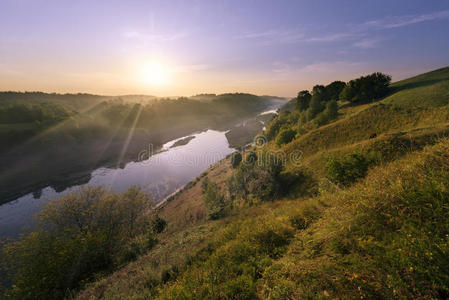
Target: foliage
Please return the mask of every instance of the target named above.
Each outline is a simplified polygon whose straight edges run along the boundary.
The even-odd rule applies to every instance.
[[[151,221],[151,227],[153,232],[158,234],[163,232],[167,225],[167,224],[166,220],[161,217],[157,214],[156,214]]]
[[[335,183],[343,186],[347,186],[352,183],[354,183],[357,179],[365,177],[369,167],[373,162],[372,159],[368,158],[367,155],[364,155],[356,153],[351,153],[341,158],[333,157],[328,158],[326,166],[327,171],[327,175],[330,180]]]
[[[320,126],[324,125],[337,118],[338,116],[338,106],[337,101],[333,100],[326,103],[326,108],[322,112],[317,115],[314,121],[318,126]]]
[[[215,220],[221,218],[226,214],[227,201],[224,195],[220,193],[218,186],[214,183],[210,182],[207,177],[203,181],[202,185],[203,195],[203,200],[206,206],[208,214],[208,219]]]
[[[248,165],[253,165],[257,162],[258,158],[258,157],[255,151],[251,150],[246,156],[245,159],[245,164]]]
[[[242,160],[242,156],[240,152],[234,152],[231,157],[231,164],[233,168],[237,168],[240,164]]]
[[[44,103],[40,104],[27,105],[25,104],[8,105],[0,108],[0,124],[21,123],[35,122],[37,124],[40,122],[45,122],[48,124],[53,124],[68,118],[72,114],[62,107],[58,105],[51,103]]]
[[[364,102],[373,101],[377,99],[381,98],[387,95],[389,91],[388,87],[391,81],[391,76],[377,72],[367,76],[363,76],[357,79],[351,80],[347,85],[342,91],[340,95],[340,99],[345,100],[352,102]]]
[[[298,111],[303,111],[308,109],[309,105],[312,95],[307,90],[303,90],[298,93],[296,100],[296,107]]]
[[[106,192],[103,188],[87,187],[69,194],[49,203],[38,216],[39,225],[38,230],[26,235],[21,236],[19,240],[8,243],[3,247],[4,266],[10,273],[13,285],[6,293],[14,298],[23,299],[54,299],[63,298],[70,290],[78,288],[83,282],[90,279],[95,273],[111,269],[136,255],[130,255],[130,251],[140,254],[154,245],[154,239],[148,225],[148,211],[150,203],[148,196],[144,194],[137,188],[131,188],[121,195]],[[138,251],[135,247],[144,247]],[[143,242],[136,244],[137,239]]]
[[[275,141],[278,146],[288,143],[293,140],[296,134],[296,133],[293,129],[287,128],[286,129],[282,129],[277,136]]]
[[[321,95],[319,94],[314,94],[310,102],[310,105],[307,111],[307,117],[309,121],[311,120],[324,109],[324,107]]]
[[[298,113],[292,113],[288,111],[281,111],[279,115],[275,117],[267,124],[267,128],[264,133],[268,140],[272,140],[275,139],[281,129],[288,128],[295,126],[297,124],[299,116]]]
[[[341,81],[335,81],[326,86],[327,97],[326,101],[338,100],[341,92],[345,87],[346,85],[346,83]]]
[[[274,154],[268,152],[253,155],[257,157],[257,161],[250,160],[254,162],[241,164],[233,174],[228,178],[227,185],[229,193],[233,199],[242,199],[246,201],[251,201],[252,198],[259,199],[263,201],[273,200],[282,194],[282,182],[281,173],[284,167],[281,159]]]

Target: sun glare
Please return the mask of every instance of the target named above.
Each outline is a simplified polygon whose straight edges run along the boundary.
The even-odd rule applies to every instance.
[[[171,84],[172,75],[169,67],[161,63],[157,62],[154,62],[149,64],[142,68],[141,79],[144,83],[149,84],[155,86],[163,86]]]

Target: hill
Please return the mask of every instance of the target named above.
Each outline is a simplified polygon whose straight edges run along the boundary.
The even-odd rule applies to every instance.
[[[366,298],[370,299],[415,298],[447,298],[449,294],[449,239],[448,207],[449,161],[449,67],[391,84],[388,95],[369,102],[357,103],[338,100],[338,114],[324,121],[316,115],[311,117],[305,112],[282,112],[267,125],[264,137],[259,137],[256,144],[240,153],[243,160],[238,164],[237,154],[232,155],[213,166],[157,208],[155,212],[167,222],[167,228],[157,236],[158,242],[128,263],[121,264],[117,270],[79,288],[76,299],[231,299]],[[21,286],[16,291],[19,296]]]

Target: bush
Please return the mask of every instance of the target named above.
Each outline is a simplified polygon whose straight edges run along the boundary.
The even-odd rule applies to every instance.
[[[365,177],[369,167],[373,161],[365,155],[355,153],[351,153],[341,158],[333,157],[328,158],[326,165],[327,175],[328,179],[335,183],[343,186],[347,186],[356,181],[357,179]]]
[[[250,151],[248,155],[246,156],[245,160],[245,164],[249,165],[253,165],[258,159],[258,158],[257,154],[253,151]]]
[[[153,232],[159,234],[157,233],[162,233],[165,228],[167,224],[166,220],[162,218],[158,215],[155,215],[153,219],[151,221],[151,227]]]
[[[237,168],[240,164],[242,160],[242,156],[240,152],[234,152],[231,157],[231,164],[233,168]]]
[[[11,275],[12,288],[7,291],[7,295],[13,298],[26,299],[55,299],[64,298],[70,291],[79,287],[81,282],[88,280],[97,272],[113,269],[117,262],[122,262],[125,257],[132,259],[143,251],[146,246],[150,247],[149,242],[142,248],[142,239],[149,240],[148,213],[150,206],[149,197],[141,192],[138,188],[132,188],[122,194],[109,193],[102,188],[87,187],[66,195],[55,201],[50,202],[38,216],[38,230],[22,236],[19,240],[8,243],[3,247],[4,267]]]
[[[275,199],[282,194],[282,180],[280,174],[284,167],[282,161],[274,155],[269,153],[261,153],[257,163],[247,164],[243,164],[228,178],[227,187],[230,194],[233,199],[241,199],[248,201],[253,198],[264,201]]]
[[[292,113],[288,111],[281,111],[279,115],[275,117],[267,124],[267,128],[264,133],[266,136],[268,140],[273,140],[283,128],[289,128],[293,126],[298,122],[299,114],[297,113]]]
[[[219,189],[216,184],[209,181],[208,178],[204,178],[202,185],[203,195],[203,200],[206,206],[209,219],[214,220],[218,219],[225,216],[227,203],[224,195],[219,193]]]
[[[290,142],[293,140],[296,134],[296,132],[292,129],[288,128],[290,129],[285,129],[281,130],[277,136],[275,141],[278,146],[289,143]]]

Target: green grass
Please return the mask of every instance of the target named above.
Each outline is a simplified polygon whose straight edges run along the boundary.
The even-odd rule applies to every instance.
[[[427,73],[408,79],[396,83],[392,85],[393,90],[397,92],[387,98],[382,102],[387,103],[391,103],[395,105],[409,108],[412,107],[426,108],[431,107],[440,107],[448,104],[449,100],[449,66],[438,70]]]
[[[383,298],[442,295],[447,295],[449,284],[445,268],[449,263],[449,227],[446,223],[449,176],[449,140],[444,140],[437,145],[412,154],[396,162],[373,169],[365,180],[348,189],[303,200],[268,203],[260,206],[247,208],[226,219],[207,227],[198,227],[195,231],[208,241],[201,250],[189,239],[190,233],[180,234],[172,238],[156,252],[142,258],[132,266],[99,283],[84,293],[82,298],[102,296],[106,299],[123,298],[142,299],[149,296],[165,299],[222,298],[251,299],[255,297],[263,298],[336,297],[343,294],[349,298]],[[169,280],[165,283],[152,278],[157,267],[152,259],[163,253],[167,256],[187,254],[197,251],[188,262],[181,263],[176,271],[176,280]],[[149,287],[148,282],[156,283],[154,288]]]

